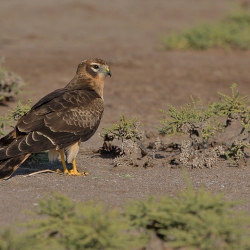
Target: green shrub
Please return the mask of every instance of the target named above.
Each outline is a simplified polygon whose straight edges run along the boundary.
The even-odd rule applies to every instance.
[[[223,195],[213,195],[201,188],[195,192],[190,185],[188,189],[178,194],[177,198],[166,197],[159,200],[155,197],[151,197],[144,201],[131,202],[126,212],[133,226],[146,229],[150,232],[154,233],[164,241],[168,242],[168,246],[177,249],[202,249],[206,250],[223,249],[250,249],[249,233],[249,217],[233,210],[236,203],[223,200]]]
[[[55,194],[51,197],[40,201],[37,211],[30,214],[36,217],[25,224],[23,229],[15,225],[16,231],[7,229],[0,234],[0,250],[19,250],[48,249],[59,250],[90,249],[94,250],[98,249],[102,250],[113,249],[144,249],[147,245],[153,233],[163,242],[166,242],[171,249],[180,249],[182,246],[185,249],[250,249],[249,231],[250,221],[249,216],[242,212],[236,212],[235,208],[238,202],[225,201],[223,195],[213,195],[201,188],[196,191],[188,183],[188,188],[178,194],[176,198],[166,197],[159,199],[155,197],[151,197],[144,201],[132,201],[121,211],[94,202],[80,203],[76,203],[64,196],[59,194]]]
[[[204,107],[201,100],[198,105],[195,102],[191,96],[192,102],[184,107],[176,108],[169,104],[169,110],[159,110],[168,117],[165,117],[160,120],[162,127],[157,130],[164,135],[175,135],[188,134],[191,140],[192,141],[184,141],[180,147],[180,157],[179,161],[185,166],[200,167],[205,166],[210,167],[216,164],[218,158],[224,156],[230,163],[230,165],[238,165],[247,158],[246,155],[246,149],[250,149],[249,135],[250,119],[250,103],[249,96],[241,96],[239,91],[236,91],[237,84],[233,84],[231,87],[231,95],[226,95],[219,92],[220,100]],[[239,131],[234,134],[230,134],[230,138],[225,138],[224,142],[218,141],[219,135],[227,130],[233,122],[238,123]]]
[[[116,124],[114,124],[111,126],[107,128],[103,128],[104,131],[101,134],[101,135],[104,139],[109,138],[111,140],[115,139],[123,141],[124,140],[133,140],[133,141],[137,140],[141,138],[141,134],[139,129],[142,124],[137,120],[139,119],[135,117],[130,119],[125,119],[125,118],[122,114],[120,117],[120,123]]]
[[[0,102],[8,101],[14,99],[22,90],[22,89],[26,84],[22,78],[16,74],[7,70],[1,66],[1,60],[0,62]]]
[[[218,92],[220,96],[221,102],[217,103],[215,103],[216,109],[217,114],[220,116],[227,116],[227,117],[230,121],[235,119],[239,119],[241,123],[243,129],[249,129],[250,123],[250,102],[249,97],[248,95],[244,96],[240,96],[240,92],[235,90],[237,86],[237,84],[233,84],[231,87],[231,96]]]
[[[130,226],[128,221],[115,209],[109,209],[100,204],[89,202],[84,204],[78,204],[66,197],[56,193],[52,198],[48,198],[40,201],[38,211],[32,215],[40,218],[31,221],[26,224],[27,231],[16,239],[4,237],[10,234],[8,230],[3,233],[0,242],[0,250],[11,249],[22,249],[26,250],[33,249],[89,249],[105,249],[109,250],[124,249],[131,249],[145,245],[146,236],[136,233],[134,229]]]
[[[187,103],[186,107],[182,107],[181,106],[179,110],[170,104],[168,111],[162,110],[159,111],[166,115],[170,118],[162,118],[160,121],[162,128],[159,128],[159,132],[162,134],[174,135],[178,135],[187,133],[191,136],[192,134],[196,134],[201,137],[205,140],[213,136],[216,131],[222,131],[223,129],[222,123],[218,122],[216,118],[216,104],[210,104],[206,107],[204,107],[201,100],[197,105],[191,96],[191,103]]]
[[[176,49],[180,50],[185,49],[194,49],[201,50],[199,49],[220,48],[232,48],[249,49],[250,45],[250,11],[243,11],[232,14],[225,18],[220,22],[209,24],[201,24],[189,30],[178,33],[174,33],[164,38],[163,43],[165,48],[171,50]]]
[[[5,231],[0,232],[0,250],[21,250],[23,246],[22,241],[24,241],[24,238],[21,237],[15,233],[14,232],[14,231],[8,228],[9,229],[3,230]]]
[[[8,111],[8,114],[4,116],[0,116],[0,135],[4,135],[6,134],[5,130],[11,127],[12,129],[15,125],[16,121],[17,121],[30,110],[31,106],[31,102],[32,101],[28,100],[27,104],[22,104],[20,100],[17,105],[17,106],[13,108],[14,109]]]
[[[9,112],[8,116],[9,120],[14,121],[12,122],[17,121],[23,116],[30,111],[31,107],[31,102],[32,104],[31,100],[28,100],[27,104],[22,104],[21,100],[20,102],[19,100],[18,103],[16,107],[15,107],[11,110]]]
[[[144,135],[142,131],[141,132],[141,127],[144,126],[136,117],[130,119],[126,119],[122,114],[120,117],[120,123],[114,124],[108,128],[103,128],[103,133],[102,131],[101,136],[104,140],[103,146],[100,150],[100,153],[105,154],[110,154],[114,157],[116,157],[113,162],[114,166],[139,166],[140,164],[138,160],[147,155],[146,147],[143,144]],[[114,142],[117,144],[119,145],[115,145]]]
[[[189,103],[184,107],[177,108],[171,105],[168,105],[169,109],[167,111],[162,109],[159,111],[167,115],[167,118],[163,118],[159,121],[162,127],[158,129],[161,134],[176,135],[185,134],[187,133],[191,135],[196,134],[204,139],[208,139],[215,135],[216,132],[223,132],[226,127],[230,125],[232,120],[239,120],[243,129],[248,129],[250,125],[250,103],[249,96],[240,96],[240,92],[235,90],[238,84],[234,84],[230,87],[231,89],[231,96],[222,93],[218,93],[220,97],[220,101],[209,104],[207,106],[203,106],[202,100],[200,98],[198,106],[191,95],[191,103]],[[226,119],[226,125],[219,121],[219,118],[223,118]]]

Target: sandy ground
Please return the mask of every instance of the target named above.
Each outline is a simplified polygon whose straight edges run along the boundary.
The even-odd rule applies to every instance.
[[[76,201],[85,201],[94,199],[106,202],[112,206],[122,204],[128,199],[144,198],[150,194],[162,195],[167,194],[173,195],[186,186],[181,169],[171,169],[167,167],[141,168],[112,168],[111,159],[92,156],[91,149],[101,148],[102,142],[98,135],[102,128],[119,121],[121,113],[127,117],[137,116],[141,121],[146,123],[146,130],[155,132],[162,114],[157,109],[166,109],[168,104],[180,106],[188,103],[190,95],[203,98],[204,103],[218,99],[217,91],[230,94],[230,86],[234,83],[238,83],[241,93],[250,94],[249,86],[250,80],[249,72],[250,52],[214,50],[204,51],[163,51],[161,45],[161,37],[174,31],[191,27],[199,22],[218,20],[235,8],[235,2],[226,0],[219,1],[214,0],[198,1],[173,0],[103,1],[49,0],[37,1],[23,0],[0,1],[0,55],[5,57],[5,66],[23,77],[29,84],[18,98],[24,102],[31,98],[33,104],[46,94],[67,84],[74,75],[77,65],[84,59],[97,57],[109,62],[113,77],[106,79],[105,92],[105,113],[98,131],[88,142],[83,145],[77,159],[79,169],[89,171],[91,175],[87,177],[67,177],[50,173],[24,177],[24,174],[34,172],[40,169],[55,168],[60,164],[41,166],[23,166],[9,180],[0,182],[0,223],[2,227],[18,222],[27,220],[28,216],[24,211],[36,207],[39,199],[54,191],[66,194]],[[195,188],[204,185],[213,193],[225,192],[227,199],[240,199],[246,202],[240,207],[250,212],[249,185],[250,171],[249,166],[237,168],[223,166],[210,169],[200,169],[188,170],[188,174]],[[7,107],[0,107],[0,115],[15,105],[15,101]]]

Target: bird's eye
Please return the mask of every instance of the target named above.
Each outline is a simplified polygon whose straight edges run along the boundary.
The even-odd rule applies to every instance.
[[[94,70],[95,69],[99,69],[99,66],[95,64],[96,65],[93,65]]]

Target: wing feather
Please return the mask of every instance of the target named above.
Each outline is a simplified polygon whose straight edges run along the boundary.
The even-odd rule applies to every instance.
[[[94,133],[98,127],[104,110],[104,104],[102,98],[94,91],[83,89],[61,89],[57,92],[55,91],[45,97],[33,107],[30,112],[20,119],[16,127],[21,133],[29,133],[33,131],[40,132],[58,145],[62,146],[68,142],[70,142],[81,139],[83,141],[89,139]]]

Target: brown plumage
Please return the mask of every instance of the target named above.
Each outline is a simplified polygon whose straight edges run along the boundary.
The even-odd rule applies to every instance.
[[[81,175],[76,168],[75,158],[78,152],[80,142],[88,140],[95,132],[99,126],[104,109],[103,94],[104,80],[107,75],[112,75],[106,62],[100,59],[90,59],[84,61],[78,65],[76,74],[66,87],[57,90],[47,95],[35,104],[27,114],[20,118],[14,130],[4,137],[0,139],[0,178],[8,178],[32,153],[49,150],[50,160],[56,159],[59,153],[62,159],[63,173],[71,175]],[[66,153],[67,161],[72,163],[72,170],[67,170],[64,158],[64,153]]]

